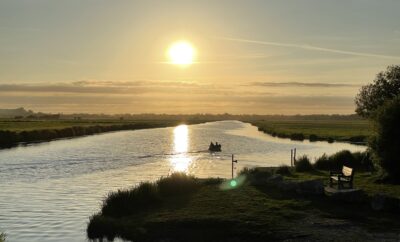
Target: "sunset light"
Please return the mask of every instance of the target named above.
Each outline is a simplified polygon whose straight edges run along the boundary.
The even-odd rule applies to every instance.
[[[188,42],[184,41],[180,41],[171,45],[168,50],[168,57],[169,59],[171,64],[179,65],[184,66],[191,65],[193,62],[196,52],[192,45]]]

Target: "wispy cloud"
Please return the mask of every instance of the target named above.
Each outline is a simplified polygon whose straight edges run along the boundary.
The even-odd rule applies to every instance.
[[[264,41],[235,38],[231,38],[223,37],[219,39],[221,39],[238,42],[254,44],[265,45],[283,47],[293,48],[297,48],[314,51],[326,52],[331,53],[348,55],[355,56],[370,57],[387,59],[391,59],[400,60],[400,56],[396,56],[386,55],[371,53],[359,52],[344,50],[328,48],[304,44],[289,43],[279,42]]]
[[[310,83],[304,82],[254,82],[249,85],[255,86],[259,86],[276,87],[320,87],[324,88],[335,87],[360,87],[360,85],[358,84],[352,84],[334,83],[330,83],[314,82]]]

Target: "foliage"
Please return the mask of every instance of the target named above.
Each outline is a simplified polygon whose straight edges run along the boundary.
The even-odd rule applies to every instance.
[[[0,242],[5,242],[6,240],[6,234],[4,233],[0,233]]]
[[[321,157],[317,158],[314,164],[314,168],[320,170],[337,170],[335,171],[341,170],[343,166],[345,166],[353,168],[357,171],[374,171],[374,166],[372,160],[368,152],[355,152],[353,153],[347,150],[342,150],[330,156],[323,154]]]
[[[280,165],[275,171],[276,174],[279,174],[285,176],[290,176],[292,174],[291,171],[290,167],[287,165]]]
[[[341,224],[352,224],[352,228],[346,232],[346,239],[353,241],[362,241],[370,239],[375,230],[381,237],[392,233],[395,238],[397,230],[400,225],[398,214],[393,213],[372,211],[367,204],[340,203],[325,196],[306,196],[281,190],[277,187],[266,183],[255,185],[245,184],[238,189],[226,190],[221,190],[219,185],[201,183],[200,188],[193,193],[187,201],[182,203],[182,196],[167,196],[159,207],[136,213],[130,216],[115,218],[98,214],[91,218],[88,227],[88,235],[89,239],[113,238],[117,236],[129,241],[191,241],[195,242],[206,241],[270,241],[295,240],[301,235],[303,240],[318,241],[324,241],[328,237],[336,241],[343,240],[343,236],[340,232],[341,227],[335,228],[324,226],[327,221],[341,221]],[[355,187],[363,189],[368,195],[378,193],[400,197],[400,186],[374,183],[374,175],[359,172],[355,174]],[[312,172],[293,173],[289,179],[296,181],[302,181],[312,179],[321,179],[328,182],[329,172]],[[243,174],[267,174],[267,168],[247,169]],[[298,221],[311,221],[304,224]],[[275,168],[270,168],[271,174]]]
[[[189,176],[184,173],[174,173],[168,177],[161,179],[156,182],[156,185],[158,189],[159,194],[162,196],[169,196],[184,195],[189,194],[197,190],[199,186],[199,182],[192,176]]]
[[[238,174],[238,176],[243,176],[251,183],[257,183],[266,179],[272,176],[273,174],[272,170],[271,169],[253,168],[249,168],[245,167],[245,168],[241,170]]]
[[[371,148],[375,157],[381,166],[386,172],[391,180],[399,182],[400,180],[400,157],[398,153],[400,145],[400,130],[399,126],[400,122],[400,96],[385,103],[382,107],[378,109],[375,121],[375,129],[376,133],[370,143]]]
[[[186,195],[190,194],[197,190],[199,186],[199,182],[194,177],[181,173],[175,173],[167,177],[160,179],[154,183],[145,182],[140,184],[132,189],[126,190],[119,190],[116,192],[110,193],[106,199],[104,199],[101,213],[106,216],[115,217],[121,217],[130,215],[142,210],[156,207],[160,205],[165,197],[171,196]]]
[[[313,170],[313,166],[311,165],[310,160],[307,155],[302,155],[304,156],[298,157],[300,158],[295,161],[295,170],[298,172],[302,172],[311,171]]]
[[[98,120],[84,121],[56,120],[50,121],[47,120],[43,121],[37,120],[35,121],[0,121],[0,147],[11,147],[23,142],[33,142],[48,141],[56,139],[76,137],[114,131],[126,130],[130,130],[171,126],[178,124],[180,121],[148,121],[144,122],[126,121],[117,121],[113,120],[105,121]]]
[[[372,84],[367,85],[362,87],[355,99],[356,108],[356,112],[363,117],[367,117],[371,118],[375,116],[377,109],[387,101],[394,98],[400,94],[400,66],[398,65],[388,66],[387,70],[378,74]]]
[[[336,118],[328,119],[314,119],[308,120],[300,119],[294,119],[288,120],[283,118],[279,119],[263,121],[252,121],[253,125],[257,126],[260,131],[282,138],[289,138],[293,140],[301,140],[308,139],[311,141],[319,141],[324,140],[332,142],[335,141],[365,142],[367,137],[371,134],[370,124],[369,124],[368,120],[362,119],[358,117],[353,117],[348,119],[340,119]]]

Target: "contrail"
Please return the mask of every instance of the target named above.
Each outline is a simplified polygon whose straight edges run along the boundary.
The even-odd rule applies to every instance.
[[[333,53],[340,54],[356,56],[371,57],[381,58],[388,59],[393,59],[400,60],[400,57],[398,56],[382,55],[378,54],[368,53],[349,51],[336,49],[326,48],[316,46],[301,44],[284,43],[278,42],[264,41],[252,40],[236,38],[230,38],[222,37],[221,39],[238,42],[265,45],[282,47],[297,48],[301,48],[301,49],[317,51]]]

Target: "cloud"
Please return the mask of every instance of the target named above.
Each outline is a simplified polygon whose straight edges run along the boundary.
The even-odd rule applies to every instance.
[[[10,108],[23,106],[29,109],[46,112],[64,112],[69,113],[73,112],[108,113],[139,113],[143,112],[168,113],[195,113],[199,112],[218,113],[224,112],[237,113],[280,114],[313,113],[351,113],[354,109],[353,96],[345,96],[342,91],[339,95],[324,95],[319,92],[315,95],[301,94],[297,92],[290,95],[266,92],[256,86],[258,85],[283,86],[291,85],[296,86],[311,85],[322,88],[328,85],[323,83],[302,83],[290,82],[282,83],[256,82],[246,87],[240,85],[220,84],[210,84],[193,82],[165,81],[108,81],[87,80],[83,81],[53,84],[35,83],[0,85],[0,108]],[[327,84],[338,86],[347,84]]]
[[[207,86],[189,82],[159,81],[109,81],[87,80],[73,82],[53,84],[45,83],[30,83],[8,84],[0,84],[0,93],[11,92],[22,92],[45,93],[89,93],[96,94],[94,93],[103,94],[131,94],[135,93],[140,94],[159,91],[178,91],[184,89],[196,89],[207,88]]]
[[[252,40],[237,38],[228,38],[224,37],[222,38],[218,38],[230,41],[232,41],[246,43],[264,45],[283,47],[294,48],[298,48],[307,50],[325,52],[339,54],[355,56],[370,57],[386,59],[389,59],[400,60],[400,56],[383,55],[379,54],[371,53],[359,52],[351,51],[336,49],[320,47],[311,45],[303,44],[286,43],[280,42],[262,41],[256,40]]]
[[[311,83],[301,82],[254,82],[249,85],[253,86],[257,86],[276,87],[320,87],[324,88],[337,87],[360,87],[360,85],[358,84],[352,84],[332,83],[324,83],[320,82],[320,83],[315,82]]]

